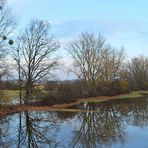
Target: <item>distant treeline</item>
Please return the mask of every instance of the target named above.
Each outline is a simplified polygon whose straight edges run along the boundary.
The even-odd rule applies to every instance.
[[[22,28],[18,36],[12,39],[10,38],[13,34],[16,27],[16,18],[12,15],[10,10],[8,10],[5,1],[0,2],[0,28],[0,68],[0,89],[20,89],[20,99],[22,94],[22,89],[25,93],[24,102],[28,103],[34,95],[39,95],[47,103],[51,104],[54,102],[70,102],[77,98],[98,96],[99,95],[114,95],[128,92],[134,90],[144,90],[148,89],[148,58],[143,56],[135,57],[127,60],[126,54],[124,48],[115,48],[107,43],[103,35],[99,34],[98,36],[94,35],[97,33],[81,33],[79,37],[68,43],[65,49],[65,57],[61,57],[59,54],[60,42],[56,40],[51,32],[51,25],[47,21],[35,19],[31,20],[29,24],[24,28]],[[73,63],[67,70],[76,75],[77,79],[73,81],[67,81],[63,82],[57,81],[49,81],[43,84],[41,90],[36,86],[44,79],[53,78],[54,74],[60,67],[61,60],[68,56],[70,57]],[[10,79],[10,73],[16,77],[17,77],[17,83],[6,81],[6,78]],[[46,90],[46,94],[43,90]]]
[[[18,82],[6,80],[1,80],[0,83],[0,90],[18,90],[19,89],[18,84]]]
[[[120,73],[120,77],[117,78],[113,80],[100,80],[100,83],[94,91],[94,89],[90,89],[90,85],[88,85],[87,81],[83,79],[80,80],[66,81],[61,82],[57,81],[48,81],[48,82],[44,84],[44,89],[48,92],[42,101],[45,103],[53,104],[56,103],[68,103],[73,101],[79,98],[83,98],[99,96],[107,95],[109,96],[121,94],[126,93],[128,93],[132,91],[143,90],[148,90],[148,59],[144,57],[140,56],[141,57],[133,58],[130,63],[127,64],[127,69],[121,72]]]

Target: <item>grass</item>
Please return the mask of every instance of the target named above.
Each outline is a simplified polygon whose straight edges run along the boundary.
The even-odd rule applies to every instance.
[[[7,109],[9,107],[6,105],[1,105],[0,103],[0,109]]]
[[[117,99],[122,99],[135,98],[139,98],[144,97],[144,94],[143,94],[139,92],[131,92],[131,93],[123,95],[121,95],[117,96]]]
[[[126,99],[131,98],[135,99],[133,98],[138,98],[145,97],[147,95],[148,97],[148,90],[146,91],[134,91],[128,94],[124,94],[115,96],[107,97],[109,96],[100,96],[93,98],[82,99],[82,101],[80,99],[80,102],[103,102],[111,99]],[[0,99],[3,101],[11,100],[11,98],[18,98],[19,96],[19,90],[0,90]]]
[[[102,102],[111,100],[120,99],[132,99],[148,97],[148,91],[134,91],[128,94],[124,94],[115,96],[100,96],[93,98],[83,98],[79,99],[75,102],[74,102],[67,104],[56,104],[52,106],[40,106],[42,107],[36,106],[21,106],[21,108],[18,104],[18,106],[4,105],[0,105],[0,114],[4,114],[3,115],[16,112],[27,110],[34,111],[51,111],[68,112],[89,112],[86,110],[77,109],[73,108],[73,106],[78,105],[83,102],[85,103],[86,102]],[[9,99],[8,100],[12,97],[14,98],[19,96],[19,91],[17,90],[3,90],[5,91],[0,91],[0,94],[3,94],[4,101],[5,100]],[[96,111],[94,110],[93,110],[94,113]],[[92,110],[90,111],[92,112]]]
[[[18,99],[19,97],[19,90],[0,90],[0,101],[6,103],[12,100]]]
[[[128,98],[133,99],[140,98],[148,96],[148,90],[144,90],[146,91],[134,91],[128,94],[124,94],[115,96],[109,96],[111,97],[106,96],[100,97],[101,96],[93,98],[89,100],[85,100],[87,101],[84,100],[83,102],[91,102],[89,103],[94,102],[102,102],[107,101],[113,99],[130,99]]]
[[[0,95],[4,98],[14,97],[18,97],[19,95],[19,90],[0,90]]]
[[[97,103],[115,99],[129,99],[140,98],[148,96],[148,90],[146,91],[134,91],[128,94],[124,94],[115,96],[100,96],[92,98],[84,98],[80,99],[82,98],[79,99],[75,102],[74,102],[67,104],[56,104],[55,107],[56,108],[60,109],[62,106],[62,109],[67,109],[65,108],[70,107],[74,105],[78,105],[78,104],[87,102],[92,103],[90,102],[95,102]],[[16,100],[19,96],[19,90],[0,90],[0,101],[5,102],[12,100],[10,99],[15,99],[16,97]]]
[[[120,99],[127,99],[132,98],[130,99],[134,98],[132,99],[137,98],[148,97],[148,90],[143,90],[145,91],[134,91],[128,94],[120,95],[115,98]]]
[[[5,102],[6,103],[10,101],[14,98],[18,98],[19,96],[19,91],[17,90],[0,90],[0,100],[1,102]]]

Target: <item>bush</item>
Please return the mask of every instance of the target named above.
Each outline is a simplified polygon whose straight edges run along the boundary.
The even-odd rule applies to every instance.
[[[8,81],[1,81],[0,84],[0,90],[17,90],[18,89],[18,85],[17,82],[10,81],[12,82]]]
[[[40,103],[45,105],[50,104],[50,105],[55,104],[70,103],[78,99],[78,98],[85,97],[86,97],[86,94],[83,83],[80,81],[76,80],[74,81],[67,81],[59,82],[53,81],[47,82],[45,86],[45,90],[47,91],[47,94],[42,98]]]

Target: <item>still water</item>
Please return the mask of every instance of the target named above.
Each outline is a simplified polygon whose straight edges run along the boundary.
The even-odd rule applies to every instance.
[[[5,148],[9,147],[11,148],[15,148],[19,147],[24,148],[31,147],[48,148],[52,147],[63,148],[112,148],[148,148],[148,99],[130,99],[128,100],[121,100],[111,101],[100,103],[85,103],[75,107],[83,110],[83,112],[49,112],[41,111],[31,112],[27,111],[10,115],[4,117],[0,117],[0,147]]]

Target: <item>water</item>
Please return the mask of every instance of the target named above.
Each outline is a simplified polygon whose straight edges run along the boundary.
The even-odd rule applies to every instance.
[[[27,111],[20,113],[18,113],[3,117],[0,117],[0,147],[8,147],[13,148],[20,147],[24,148],[29,147],[37,147],[50,148],[48,147],[75,148],[111,148],[148,148],[148,99],[130,99],[128,100],[123,100],[111,101],[100,103],[85,103],[75,107],[83,110],[83,112],[49,112],[41,111],[31,112]]]

